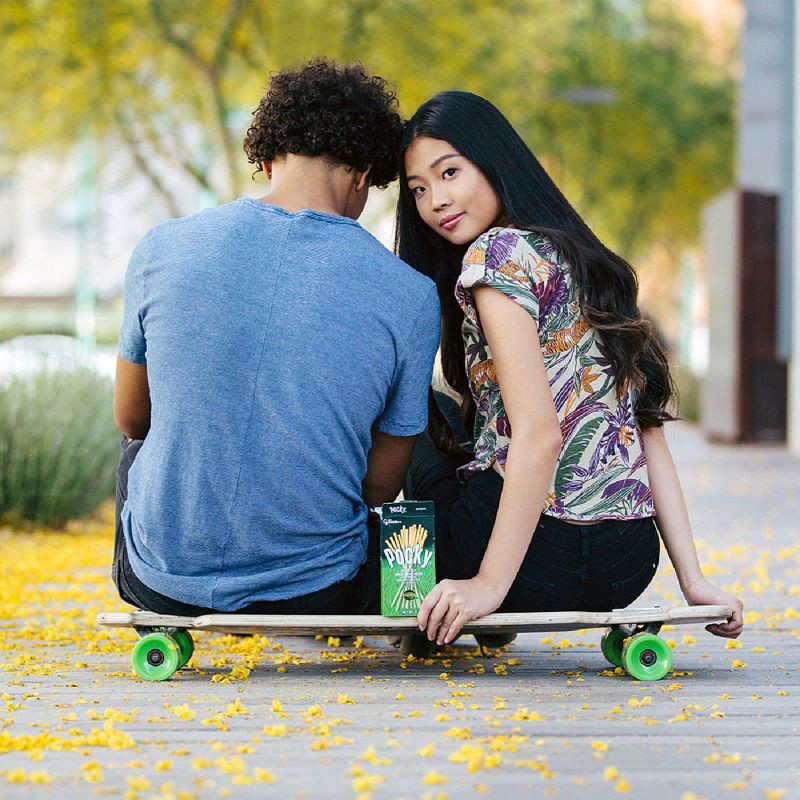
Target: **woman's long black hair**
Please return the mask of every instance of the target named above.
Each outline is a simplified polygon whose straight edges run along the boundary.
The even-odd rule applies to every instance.
[[[469,389],[461,329],[463,314],[455,299],[454,289],[468,245],[452,245],[422,221],[408,186],[404,161],[407,149],[417,137],[426,136],[448,142],[479,169],[494,188],[500,200],[503,218],[513,227],[537,232],[548,238],[569,267],[578,290],[582,313],[591,327],[599,331],[598,344],[604,357],[610,362],[619,396],[630,386],[637,388],[636,418],[641,430],[659,426],[674,418],[666,409],[675,391],[666,356],[649,321],[642,319],[637,303],[638,279],[630,264],[603,245],[564,196],[503,114],[487,100],[468,92],[450,91],[438,94],[421,106],[405,126],[400,151],[400,188],[394,246],[399,257],[436,281],[442,309],[441,365],[445,382],[462,397],[462,415],[469,432],[473,428],[475,408]],[[430,394],[428,432],[437,448],[456,456],[466,456]]]

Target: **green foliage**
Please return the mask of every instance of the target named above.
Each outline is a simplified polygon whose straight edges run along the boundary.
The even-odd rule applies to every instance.
[[[112,414],[113,387],[111,381],[89,370],[40,372],[31,377],[11,379],[0,394],[0,518],[10,522],[25,520],[41,524],[59,523],[93,511],[101,501],[114,493],[116,463],[118,458],[119,440]]]
[[[697,241],[700,207],[732,181],[734,92],[732,34],[728,55],[716,55],[699,26],[681,17],[675,5],[645,1],[571,0],[567,3],[550,0],[464,0],[457,5],[416,0],[293,0],[289,3],[260,0],[4,0],[0,5],[0,65],[5,79],[0,86],[0,135],[9,153],[55,152],[89,134],[123,146],[173,216],[192,210],[179,207],[173,184],[181,175],[222,202],[239,194],[251,169],[240,150],[241,137],[272,70],[296,64],[316,54],[361,61],[396,85],[406,115],[438,90],[459,88],[485,95],[506,113],[576,207],[609,246],[632,260],[658,240],[677,247]]]

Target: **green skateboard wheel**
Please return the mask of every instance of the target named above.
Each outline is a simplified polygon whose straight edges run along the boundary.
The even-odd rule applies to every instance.
[[[601,641],[601,649],[604,656],[609,663],[616,667],[623,667],[622,654],[623,645],[625,637],[619,628],[612,628],[603,634]]]
[[[179,667],[182,655],[179,645],[171,635],[163,632],[154,632],[143,637],[135,645],[132,652],[131,662],[134,672],[144,680],[153,681],[161,681],[170,678]]]
[[[672,666],[672,651],[667,642],[656,635],[648,633],[639,633],[627,639],[622,648],[622,665],[630,676],[638,680],[659,680],[667,674]]]
[[[178,669],[182,669],[189,661],[193,655],[194,649],[193,639],[188,630],[183,629],[179,629],[174,631],[171,635],[178,645],[180,650],[180,661]]]

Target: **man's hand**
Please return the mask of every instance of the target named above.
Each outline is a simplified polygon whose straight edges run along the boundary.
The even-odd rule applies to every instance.
[[[438,583],[424,599],[417,617],[420,630],[426,633],[430,641],[436,640],[439,645],[452,642],[465,624],[495,611],[503,601],[503,597],[484,580],[478,576],[468,580],[444,580]]]
[[[700,578],[682,589],[685,599],[689,605],[727,605],[733,609],[733,615],[726,623],[706,625],[706,630],[715,635],[727,638],[737,638],[743,631],[743,604],[740,598],[717,587],[704,578]]]

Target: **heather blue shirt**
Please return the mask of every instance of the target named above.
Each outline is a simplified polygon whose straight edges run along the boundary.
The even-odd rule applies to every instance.
[[[434,283],[391,254],[354,220],[312,210],[290,213],[251,199],[240,200],[157,226],[141,240],[134,251],[125,278],[125,300],[119,352],[130,363],[146,363],[152,405],[151,428],[129,474],[128,498],[121,515],[131,567],[143,584],[173,599],[226,612],[259,600],[283,599],[306,594],[354,576],[366,558],[367,512],[361,493],[373,428],[392,435],[411,436],[424,430],[427,420],[427,394],[440,331],[438,298]]]

